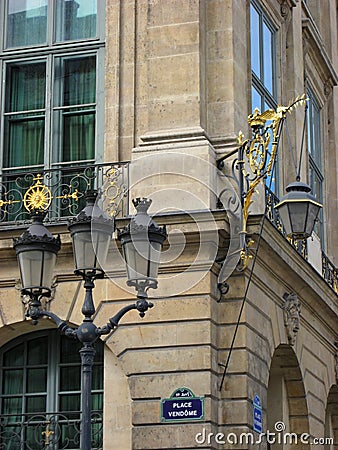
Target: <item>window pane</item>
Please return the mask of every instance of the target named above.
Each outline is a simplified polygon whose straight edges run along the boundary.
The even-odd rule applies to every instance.
[[[273,63],[272,59],[273,43],[273,39],[272,34],[267,25],[263,23],[263,55],[264,77],[264,85],[271,94],[273,93]]]
[[[96,56],[88,56],[90,57],[72,58],[66,58],[57,60],[58,66],[55,73],[56,81],[59,75],[63,82],[63,88],[56,92],[59,96],[55,103],[59,106],[81,105],[91,103],[95,103],[96,99]]]
[[[20,114],[9,114],[5,116],[5,124],[4,157],[3,161],[4,167],[16,167],[42,164],[44,160],[45,116],[44,108],[45,106],[45,80],[46,74],[45,63],[40,62],[33,64],[11,65],[7,66],[6,81],[6,111],[14,113],[25,111],[32,111]]]
[[[34,368],[36,369],[31,369],[27,370],[27,392],[29,393],[46,392],[47,388],[47,368]]]
[[[12,0],[8,0],[7,31],[7,47],[27,46],[46,43],[47,27],[47,6],[48,0],[26,0],[20,1]]]
[[[44,364],[48,364],[48,338],[44,336],[40,338],[28,341],[28,351],[27,362],[29,365]]]
[[[92,410],[95,411],[99,411],[103,409],[103,394],[92,394]]]
[[[15,370],[5,370],[3,373],[4,380],[3,383],[3,393],[6,395],[15,394],[19,394],[23,392],[23,371],[22,369],[19,369]]]
[[[96,24],[97,4],[97,0],[57,0],[56,5],[56,21],[57,25],[56,36],[56,41],[62,41],[84,39],[92,38],[96,36]]]
[[[95,113],[82,112],[81,110],[77,112],[64,112],[63,117],[63,143],[62,147],[63,151],[62,156],[62,162],[69,161],[89,160],[94,159],[95,149]]]
[[[26,412],[29,413],[45,412],[46,410],[46,397],[44,396],[37,396],[35,397],[27,397],[26,402]]]
[[[259,16],[255,8],[251,4],[250,11],[250,25],[251,47],[251,67],[253,71],[259,79],[261,77],[260,64],[260,43],[259,20]]]
[[[80,394],[74,394],[72,395],[60,395],[60,411],[64,412],[71,411],[80,411]]]
[[[44,62],[38,62],[40,63],[25,64],[17,65],[19,64],[8,65],[6,73],[6,112],[15,112],[44,109],[45,105],[45,91],[46,67]]]
[[[10,398],[4,398],[2,402],[2,414],[10,414],[12,415],[17,414],[21,414],[22,410],[22,397],[14,397]]]
[[[10,168],[17,167],[43,164],[44,158],[44,141],[45,125],[44,116],[40,118],[34,115],[18,115],[14,116],[6,116],[5,121],[5,136],[4,167]]]
[[[24,360],[23,358],[24,344],[22,343],[9,350],[4,354],[3,361],[3,365],[6,366],[18,366],[22,365]]]
[[[93,368],[92,387],[93,390],[102,390],[103,388],[103,365],[94,365]]]
[[[55,76],[56,80],[60,79],[61,81],[55,91],[55,106],[62,106],[66,108],[55,110],[54,117],[54,124],[61,132],[55,134],[56,141],[54,145],[58,153],[54,160],[62,162],[69,161],[94,160],[95,152],[96,90],[96,57],[92,55],[91,56],[79,58],[58,58],[56,63]]]
[[[262,112],[261,106],[262,102],[262,98],[261,96],[255,88],[253,86],[252,91],[252,111],[254,111],[256,107],[257,108]]]
[[[62,336],[61,340],[60,357],[60,362],[63,363],[73,363],[80,362],[80,356],[78,353],[81,347],[81,344],[70,339]]]
[[[72,366],[70,367],[62,367],[60,371],[60,390],[63,391],[80,390],[81,386],[81,370],[80,366]]]

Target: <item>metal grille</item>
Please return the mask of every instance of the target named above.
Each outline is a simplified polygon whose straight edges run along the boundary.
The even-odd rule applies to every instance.
[[[60,167],[56,169],[25,172],[23,170],[3,173],[0,180],[0,227],[5,228],[29,221],[29,215],[24,206],[24,195],[33,186],[37,179],[49,190],[48,195],[52,198],[45,221],[52,223],[65,221],[70,217],[76,215],[85,206],[84,197],[87,191],[98,188],[102,194],[101,198],[107,213],[112,216],[123,216],[128,214],[129,163],[106,163],[104,164],[92,164],[85,166]]]
[[[60,413],[39,413],[19,415],[18,414],[4,415],[0,415],[0,449],[7,450],[79,450],[80,448],[80,433],[81,413],[78,411]],[[103,442],[103,421],[102,412],[92,411],[92,450],[102,450]]]

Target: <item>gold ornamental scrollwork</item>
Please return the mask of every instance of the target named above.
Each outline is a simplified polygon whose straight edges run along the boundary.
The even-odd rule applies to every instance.
[[[25,193],[23,199],[24,205],[27,211],[31,212],[35,210],[41,210],[46,211],[49,207],[53,198],[50,189],[46,185],[42,183],[42,176],[43,175],[39,174],[32,180],[36,181],[34,185],[29,188]]]
[[[45,185],[43,181],[43,175],[38,173],[34,179],[33,177],[34,184],[27,189],[23,197],[23,203],[25,208],[28,212],[39,211],[47,211],[49,208],[53,199],[54,198],[51,191],[48,186]],[[78,189],[73,190],[75,191],[69,193],[54,197],[58,199],[70,199],[75,201],[79,201],[79,193]],[[0,208],[6,203],[10,205],[10,202],[0,202]]]
[[[287,114],[291,112],[295,107],[306,104],[307,99],[305,93],[290,102],[287,106],[278,106],[276,110],[270,109],[261,113],[257,107],[253,113],[248,116],[248,123],[252,131],[252,137],[246,140],[242,132],[240,132],[237,139],[238,145],[238,157],[237,164],[243,181],[241,185],[244,190],[241,194],[242,208],[242,228],[241,232],[243,245],[240,255],[240,268],[245,269],[251,257],[249,253],[249,248],[253,243],[246,241],[247,227],[247,222],[249,215],[250,207],[253,202],[253,196],[261,180],[272,173],[277,152],[283,124]]]
[[[246,224],[249,213],[249,209],[252,202],[252,197],[259,183],[264,176],[270,176],[272,171],[278,148],[281,126],[287,114],[291,112],[295,107],[306,104],[307,99],[305,93],[290,102],[288,106],[278,106],[276,110],[270,109],[262,113],[256,108],[253,114],[248,116],[248,121],[249,125],[253,131],[253,139],[244,140],[242,133],[238,140],[241,141],[248,159],[250,169],[255,177],[250,181],[248,190],[243,205],[243,231],[246,231]],[[268,164],[266,166],[271,137],[272,134],[270,157]],[[271,121],[271,125],[266,125],[267,121]]]

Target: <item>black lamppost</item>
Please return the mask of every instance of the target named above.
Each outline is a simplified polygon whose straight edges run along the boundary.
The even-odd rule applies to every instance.
[[[22,294],[29,297],[28,307],[26,315],[36,323],[40,317],[48,317],[55,322],[61,333],[78,340],[83,344],[80,350],[82,375],[81,379],[81,450],[91,450],[91,402],[92,368],[95,354],[94,343],[100,336],[108,334],[117,326],[121,318],[129,311],[135,309],[143,316],[148,309],[153,306],[147,299],[147,289],[157,287],[157,277],[161,247],[166,237],[166,230],[157,226],[147,213],[151,200],[138,198],[134,202],[137,213],[128,226],[118,234],[127,264],[128,285],[135,286],[138,298],[136,302],[123,308],[102,327],[97,327],[93,322],[92,316],[96,313],[92,294],[95,279],[104,277],[104,266],[108,253],[111,237],[115,227],[114,221],[107,216],[96,204],[97,192],[91,192],[86,195],[87,206],[77,216],[71,220],[68,227],[72,238],[75,266],[75,274],[83,278],[86,291],[82,312],[84,318],[82,324],[76,329],[69,327],[67,323],[53,313],[42,309],[41,297],[50,297],[53,272],[57,254],[61,246],[60,238],[52,236],[43,224],[44,212],[36,211],[32,213],[33,223],[20,237],[14,240],[14,247],[17,254],[22,284]]]

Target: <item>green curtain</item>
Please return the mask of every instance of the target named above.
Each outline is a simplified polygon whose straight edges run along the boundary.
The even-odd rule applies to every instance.
[[[63,100],[63,128],[62,161],[74,161],[94,159],[95,155],[95,142],[96,76],[96,59],[94,55],[89,57],[66,59],[63,62],[63,77],[64,81]],[[67,106],[73,106],[73,108],[67,108]]]
[[[22,111],[22,114],[18,114],[12,115],[8,113],[5,117],[5,138],[4,167],[16,167],[43,164],[44,158],[45,113],[46,112],[42,111],[45,107],[45,86],[46,72],[45,63],[38,63],[34,64],[12,65],[8,66],[6,80],[7,85],[6,106],[6,112],[10,113],[14,112],[18,113]]]

